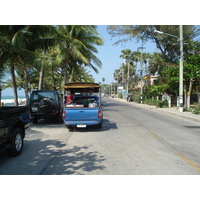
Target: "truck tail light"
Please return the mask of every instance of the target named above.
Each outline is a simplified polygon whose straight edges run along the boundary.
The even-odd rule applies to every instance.
[[[64,110],[63,109],[62,118],[66,118],[66,111]]]
[[[98,110],[98,118],[101,118],[102,117],[102,113],[101,110]]]

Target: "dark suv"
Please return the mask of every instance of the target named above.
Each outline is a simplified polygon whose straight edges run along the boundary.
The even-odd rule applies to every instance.
[[[34,92],[33,90],[30,96],[30,100],[29,103],[32,120],[33,123],[37,123],[39,118],[45,118],[49,119],[50,118],[54,118],[59,122],[61,122],[62,118],[63,104],[63,94],[60,92],[56,90],[35,90]]]

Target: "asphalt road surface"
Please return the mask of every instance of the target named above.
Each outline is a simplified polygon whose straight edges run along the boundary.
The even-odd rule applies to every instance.
[[[40,120],[37,125],[31,124],[31,126],[27,131],[23,151],[21,155],[13,158],[4,153],[0,155],[0,175],[85,175],[158,175],[196,175],[200,174],[200,142],[200,124],[192,122],[173,116],[144,109],[131,103],[120,102],[114,99],[103,98],[106,102],[104,108],[104,121],[102,129],[87,128],[85,129],[68,130],[64,125],[46,120]]]

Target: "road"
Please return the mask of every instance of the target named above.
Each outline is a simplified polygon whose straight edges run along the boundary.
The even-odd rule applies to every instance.
[[[200,174],[200,150],[199,146],[200,136],[199,132],[200,124],[182,119],[174,116],[156,112],[142,108],[132,103],[123,102],[112,99],[105,98],[106,104],[104,107],[104,121],[103,128],[99,130],[92,128],[72,130],[69,131],[63,124],[59,124],[45,120],[41,120],[37,125],[31,124],[31,127],[27,130],[27,134],[24,143],[24,148],[23,152],[19,157],[11,158],[5,153],[0,155],[0,174],[4,175],[8,174],[15,175],[91,175],[165,175],[196,175]]]

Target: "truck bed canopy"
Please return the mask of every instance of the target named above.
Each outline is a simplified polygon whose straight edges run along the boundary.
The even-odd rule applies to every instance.
[[[87,92],[98,93],[100,91],[100,87],[98,83],[94,83],[82,82],[78,82],[74,83],[68,83],[64,85],[64,87],[65,91],[69,91],[82,92]]]

